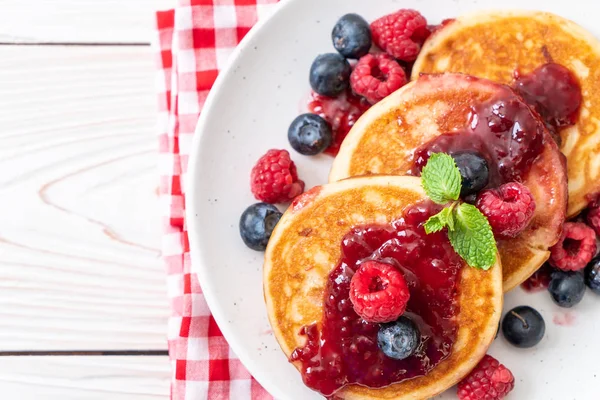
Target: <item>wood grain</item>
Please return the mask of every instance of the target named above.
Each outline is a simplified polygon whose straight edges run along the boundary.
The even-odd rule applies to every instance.
[[[45,0],[41,1],[21,0],[1,0],[0,4],[2,11],[0,15],[0,43],[23,43],[32,42],[43,43],[52,42],[75,43],[146,43],[150,41],[154,10],[172,8],[176,0]]]
[[[169,362],[167,357],[0,357],[0,386],[2,390],[2,398],[25,400],[54,399],[67,400],[130,400],[167,399],[169,391]]]
[[[161,230],[157,196],[156,116],[153,83],[153,60],[148,47],[59,47],[9,46],[0,48],[0,198],[0,350],[71,350],[166,349],[166,324],[168,313],[164,267],[160,255]]]

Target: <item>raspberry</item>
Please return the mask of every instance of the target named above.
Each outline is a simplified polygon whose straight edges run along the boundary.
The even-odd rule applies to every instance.
[[[350,76],[350,83],[352,88],[355,93],[364,96],[372,105],[389,95],[407,83],[405,72],[401,66],[390,56],[384,53],[374,55],[370,54],[361,57]]]
[[[511,372],[494,358],[486,354],[484,357],[468,376],[458,383],[458,398],[461,400],[499,400],[504,398],[514,387],[514,378]]]
[[[401,272],[391,265],[374,261],[368,261],[363,263],[353,276],[350,285],[350,299],[354,307],[355,312],[367,322],[379,323],[390,322],[395,320],[404,313],[410,294],[405,280]]]
[[[550,264],[556,268],[566,271],[577,271],[583,268],[589,263],[596,253],[596,236],[594,230],[582,223],[574,222],[568,222],[564,224],[562,234],[558,242],[551,249]]]
[[[475,204],[487,218],[493,230],[494,234],[504,237],[515,237],[525,229],[531,220],[536,207],[534,198],[528,188],[521,184],[516,182],[511,182],[501,186],[497,189],[486,190],[480,193]]]
[[[387,15],[376,20],[371,24],[372,37],[375,44],[393,57],[407,62],[414,61],[417,57],[425,40],[426,40],[430,33],[427,27],[427,21],[418,11],[409,9],[402,9],[394,13]]]
[[[599,202],[595,202],[590,205],[587,211],[586,216],[586,221],[589,226],[593,228],[597,235],[600,235],[600,204],[597,203]]]
[[[257,200],[269,203],[285,202],[290,201],[295,197],[303,192],[304,188],[304,182],[298,179],[296,167],[287,150],[283,150],[271,149],[263,156],[258,161],[251,171],[251,190]]]

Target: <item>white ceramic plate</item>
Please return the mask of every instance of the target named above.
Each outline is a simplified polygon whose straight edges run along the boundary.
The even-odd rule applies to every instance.
[[[262,286],[263,254],[247,249],[239,237],[238,222],[242,211],[255,201],[250,193],[249,176],[254,162],[270,148],[289,148],[307,188],[326,182],[332,160],[329,156],[304,157],[290,150],[287,140],[287,126],[301,110],[301,104],[309,92],[308,72],[315,55],[334,51],[330,39],[331,29],[340,16],[349,12],[359,13],[369,21],[400,8],[417,8],[431,24],[476,9],[524,8],[550,11],[571,19],[600,37],[600,3],[586,0],[453,0],[289,0],[281,3],[271,17],[260,22],[248,35],[237,49],[228,68],[222,72],[207,101],[195,135],[188,177],[188,223],[194,271],[198,273],[208,303],[223,333],[237,355],[259,382],[278,399],[316,399],[323,398],[304,386],[299,373],[288,362],[271,333],[264,305]],[[596,400],[600,398],[600,342],[597,338],[600,327],[600,298],[589,292],[581,303],[571,311],[560,309],[552,303],[547,293],[529,294],[517,289],[505,296],[505,310],[523,304],[532,305],[544,315],[547,329],[543,341],[533,349],[523,350],[512,347],[499,337],[489,351],[510,368],[516,377],[516,386],[511,399]],[[455,391],[451,390],[438,398],[455,399]]]

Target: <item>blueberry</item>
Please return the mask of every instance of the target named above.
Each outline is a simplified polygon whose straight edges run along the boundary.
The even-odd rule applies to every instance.
[[[487,161],[479,154],[475,152],[457,152],[452,155],[459,169],[462,178],[461,197],[465,197],[476,193],[483,189],[488,184],[489,176],[489,170]]]
[[[295,118],[288,129],[288,139],[292,147],[301,154],[306,155],[315,155],[325,150],[330,144],[332,140],[332,132],[331,127],[328,122],[316,114],[306,113]]]
[[[548,289],[554,302],[561,307],[570,308],[579,303],[583,298],[585,291],[584,275],[580,272],[570,272],[557,270],[551,273],[551,280]]]
[[[543,318],[539,312],[528,306],[520,306],[512,309],[506,314],[502,322],[502,332],[507,341],[517,347],[524,348],[529,348],[539,344],[545,333],[545,323]]]
[[[335,97],[346,90],[349,86],[349,79],[351,72],[351,67],[347,60],[339,54],[330,53],[320,55],[314,60],[310,70],[309,80],[312,88],[316,93],[330,97]]]
[[[272,232],[282,215],[276,207],[270,204],[264,203],[257,203],[248,207],[243,213],[240,219],[239,226],[240,234],[245,244],[250,248],[254,250],[261,251],[265,250]]]
[[[414,322],[406,317],[402,316],[397,320],[390,323],[382,324],[378,332],[377,339],[379,347],[385,355],[391,358],[401,360],[407,358],[415,352],[420,342],[420,334],[418,329]]]
[[[596,294],[600,294],[600,255],[591,260],[589,264],[585,268],[584,276],[586,285]]]
[[[496,334],[495,337],[495,339],[497,339],[501,328],[501,321],[499,321]]]
[[[368,53],[371,47],[372,41],[371,33],[369,23],[363,18],[356,14],[351,13],[345,15],[340,18],[334,27],[332,33],[332,39],[335,49],[343,56],[347,58],[358,59]]]

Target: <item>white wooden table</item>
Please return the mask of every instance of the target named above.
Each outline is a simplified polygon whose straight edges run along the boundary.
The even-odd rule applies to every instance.
[[[149,46],[154,10],[171,6],[175,0],[0,0],[0,201],[0,392],[5,399],[168,399],[170,372],[166,340],[168,308],[164,268],[160,258],[161,224],[157,208],[156,131],[153,59]]]

